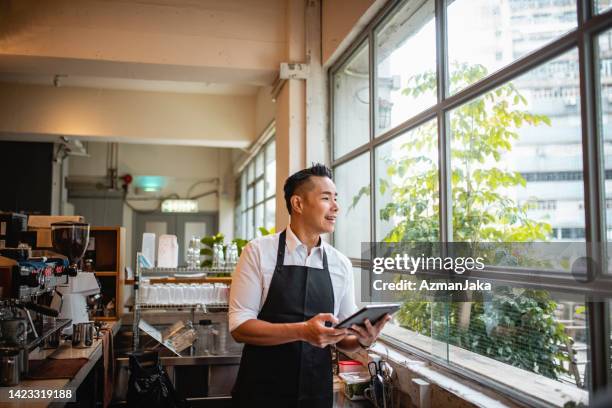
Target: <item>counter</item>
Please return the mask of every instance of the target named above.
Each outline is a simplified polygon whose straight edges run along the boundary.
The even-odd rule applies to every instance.
[[[22,380],[17,386],[11,387],[2,387],[2,392],[8,394],[9,390],[42,389],[53,389],[57,390],[66,389],[71,389],[76,392],[76,389],[81,385],[92,369],[98,362],[102,356],[102,339],[97,339],[91,347],[82,349],[72,348],[70,342],[64,342],[56,349],[49,349],[37,351],[30,353],[30,360],[39,360],[51,357],[55,359],[64,359],[87,358],[89,361],[83,365],[72,379]],[[54,402],[51,400],[30,400],[32,399],[12,402],[0,402],[0,408],[9,407],[23,407],[34,408],[51,406],[56,407],[66,405],[59,402]],[[117,333],[121,325],[120,321],[106,322],[110,325],[114,335]]]

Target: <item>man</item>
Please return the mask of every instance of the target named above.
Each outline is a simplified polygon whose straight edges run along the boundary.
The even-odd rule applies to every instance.
[[[331,178],[331,171],[323,165],[318,164],[295,173],[287,179],[284,188],[284,197],[291,219],[285,231],[255,239],[244,248],[232,282],[229,311],[229,325],[231,333],[236,341],[245,343],[238,375],[233,392],[233,405],[239,407],[331,407],[333,402],[331,355],[329,346],[335,344],[340,350],[351,351],[371,346],[390,316],[373,325],[367,320],[364,328],[355,325],[350,329],[336,329],[329,326],[355,313],[353,274],[350,260],[332,246],[322,241],[320,235],[333,232],[339,210],[335,185]]]

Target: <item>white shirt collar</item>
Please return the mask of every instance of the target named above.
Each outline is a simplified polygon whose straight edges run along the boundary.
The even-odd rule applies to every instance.
[[[292,252],[298,247],[301,246],[307,249],[306,245],[302,243],[299,239],[291,229],[288,223],[286,230],[286,244],[289,251]],[[323,245],[323,241],[320,237],[320,244],[312,249],[314,251],[319,251]]]

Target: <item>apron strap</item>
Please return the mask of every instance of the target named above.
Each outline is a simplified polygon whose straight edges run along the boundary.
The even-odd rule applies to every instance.
[[[279,243],[277,253],[276,265],[275,269],[275,273],[279,271],[283,267],[284,263],[284,258],[286,242],[286,229],[281,232],[281,233],[279,237]]]

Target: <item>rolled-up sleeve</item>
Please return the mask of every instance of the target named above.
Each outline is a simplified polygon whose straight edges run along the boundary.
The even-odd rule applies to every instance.
[[[353,270],[352,265],[349,259],[343,256],[341,259],[345,274],[346,280],[345,290],[342,297],[340,301],[340,305],[337,318],[341,321],[345,319],[353,314],[357,311],[357,307],[355,303],[355,295],[354,274]]]
[[[256,319],[258,315],[263,290],[262,275],[259,259],[259,252],[257,246],[250,242],[243,250],[237,266],[232,278],[232,282],[230,290],[229,309],[228,316],[230,332],[236,329],[243,323],[251,319]]]

